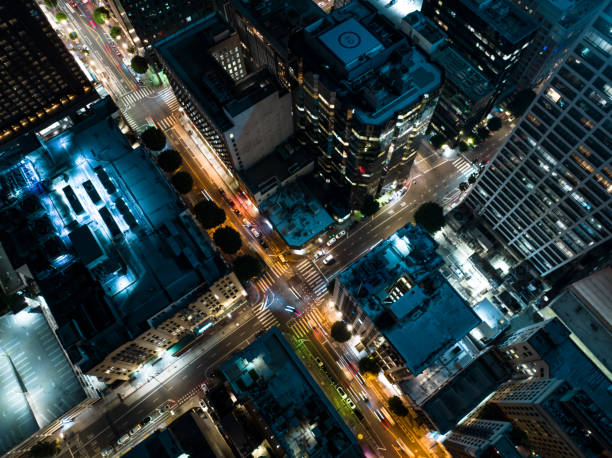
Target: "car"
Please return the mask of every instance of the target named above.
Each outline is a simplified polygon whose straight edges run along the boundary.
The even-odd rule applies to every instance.
[[[342,237],[346,235],[346,230],[342,229],[344,230],[339,231],[337,235],[335,236],[338,238]]]
[[[351,409],[355,410],[357,407],[354,403],[349,397],[348,399],[347,397],[346,402],[349,406]]]
[[[336,261],[330,253],[323,261],[323,264],[327,265],[331,265],[335,263]]]
[[[242,216],[241,213],[239,209],[235,209],[233,210],[234,214],[236,214],[238,216]]]
[[[205,401],[203,399],[199,401],[199,404],[202,410],[206,412],[208,409],[208,407]]]
[[[110,45],[113,51],[118,57],[122,57],[122,55],[120,51],[119,51],[117,47],[114,43]]]
[[[77,5],[75,1],[73,0],[69,0],[69,3],[72,8],[76,9],[77,7]]]
[[[136,81],[137,85],[142,87],[143,85],[144,87],[144,81],[141,79],[137,78]]]
[[[262,245],[262,247],[267,249],[268,248],[268,244],[264,241],[266,240],[260,240],[258,241],[260,245],[261,247]]]
[[[111,446],[103,450],[101,453],[102,456],[105,457],[109,455],[113,452],[113,447]]]
[[[125,434],[119,438],[117,442],[118,445],[122,445],[129,441],[130,437],[130,435],[129,434]]]
[[[140,426],[142,427],[151,422],[152,421],[152,417],[150,416],[148,416],[141,421]]]
[[[325,251],[321,249],[322,250],[319,250],[315,253],[314,258],[315,261],[322,257],[325,253]]]
[[[129,435],[131,436],[137,433],[142,427],[140,424],[136,424],[131,430],[130,428]]]
[[[315,359],[319,367],[323,367],[324,363],[322,361],[319,357],[315,357]]]
[[[341,397],[343,399],[347,399],[348,396],[347,395],[343,389],[342,387],[338,386],[337,385],[336,389],[338,393]]]
[[[250,231],[256,238],[258,238],[262,235],[253,227],[252,228],[251,226]]]
[[[359,420],[363,420],[363,415],[359,409],[354,409],[353,412],[355,415]]]
[[[94,19],[89,19],[89,23],[93,29],[97,29],[96,23],[92,20]]]
[[[329,246],[332,246],[336,241],[337,240],[335,236],[333,237],[326,243],[328,247]]]
[[[243,218],[242,221],[243,225],[249,229],[251,229],[253,227],[251,223],[245,218]]]

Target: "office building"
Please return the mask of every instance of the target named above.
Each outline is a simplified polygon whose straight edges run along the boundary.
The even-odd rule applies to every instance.
[[[443,442],[444,446],[453,458],[475,458],[495,456],[496,452],[500,457],[507,458],[519,458],[523,456],[517,450],[509,438],[509,434],[512,429],[512,424],[508,422],[492,420],[470,418],[453,429]]]
[[[235,65],[222,59],[216,38],[230,33],[231,28],[217,12],[194,23],[156,44],[154,48],[164,66],[175,94],[185,111],[219,157],[230,170],[243,171],[263,158],[293,134],[293,126],[291,114],[291,95],[277,83],[265,68],[240,79],[244,71],[244,63]],[[230,52],[223,53],[234,60],[241,51],[232,44],[223,48]],[[225,70],[231,68],[236,69],[232,74]],[[223,28],[227,31],[220,35],[219,31]]]
[[[571,388],[569,384],[560,379],[535,379],[523,381],[512,381],[504,384],[491,400],[512,423],[526,433],[529,442],[540,456],[547,458],[571,458],[598,457],[612,446],[611,421],[604,411],[584,393]]]
[[[448,35],[451,45],[489,80],[495,91],[491,105],[506,96],[513,88],[512,78],[522,52],[528,47],[539,25],[525,12],[509,0],[449,0],[440,5],[438,0],[423,0],[422,12],[436,23]]]
[[[529,261],[541,276],[548,276],[567,264],[610,240],[612,235],[612,215],[610,209],[612,186],[612,122],[609,109],[612,93],[607,68],[611,62],[612,41],[609,32],[612,21],[612,5],[608,2],[606,8],[586,30],[568,57],[546,84],[510,136],[479,179],[467,199],[468,205],[487,222],[517,259]]]
[[[292,79],[296,76],[291,74],[290,66],[291,54],[289,45],[292,35],[305,26],[325,17],[325,13],[313,0],[293,0],[289,2],[282,0],[253,1],[247,0],[232,0],[225,3],[224,8],[225,15],[237,31],[245,48],[249,70],[265,68],[273,75],[283,87],[290,89]]]
[[[486,116],[496,89],[490,82],[488,78],[465,58],[447,41],[447,37],[442,31],[432,20],[419,11],[414,11],[403,18],[399,28],[443,70],[443,85],[440,93],[440,97],[430,125],[430,130],[434,130],[448,139],[450,147],[455,145],[461,137],[470,135],[472,129]]]
[[[612,380],[608,379],[603,372],[599,370],[570,338],[570,332],[559,320],[551,319],[522,328],[511,335],[506,341],[499,345],[500,351],[504,352],[515,372],[527,377],[542,378],[555,378],[565,380],[573,386],[582,390],[602,408],[607,411],[612,410]]]
[[[317,155],[318,169],[323,181],[331,186],[330,195],[335,196],[350,208],[359,208],[366,196],[377,196],[406,179],[416,154],[416,138],[425,132],[434,111],[442,81],[441,72],[397,30],[370,5],[359,1],[354,2],[305,27],[292,50],[299,59],[297,85],[293,91],[294,103],[293,111],[298,139],[305,144],[313,145]]]
[[[346,269],[334,280],[332,297],[345,322],[352,326],[352,332],[359,338],[358,351],[364,350],[377,355],[387,378],[396,383],[414,378],[436,364],[450,351],[454,356],[463,352],[459,342],[481,321],[478,317],[441,274],[438,270],[443,263],[441,258],[435,251],[437,244],[422,227],[409,223]],[[470,361],[470,356],[463,363]]]
[[[264,448],[272,450],[268,455],[295,457],[307,456],[364,457],[355,437],[279,330],[274,327],[221,365],[220,369],[230,385],[238,400],[250,413],[267,433],[264,437]]]
[[[219,6],[216,0],[174,0],[170,2],[163,0],[103,0],[104,4],[112,13],[137,48],[143,50],[167,36],[216,10]]]
[[[0,145],[36,129],[41,129],[71,114],[98,97],[87,78],[48,22],[36,1],[32,0],[25,0],[18,2],[3,2],[0,6],[0,60],[2,64],[0,68]]]
[[[516,69],[514,78],[519,89],[535,87],[546,79],[565,58],[582,31],[591,20],[593,15],[602,4],[604,0],[575,0],[569,1],[547,0],[511,0],[531,16],[540,26],[529,47],[522,53],[520,62]]]
[[[609,379],[612,380],[612,356],[609,351],[612,346],[612,320],[610,314],[610,306],[612,295],[612,268],[608,267],[596,272],[589,276],[570,285],[550,302],[548,306],[539,312],[547,318],[558,318],[571,333],[570,338],[578,346]]]

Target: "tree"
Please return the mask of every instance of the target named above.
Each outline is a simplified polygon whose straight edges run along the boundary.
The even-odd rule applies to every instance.
[[[536,95],[531,89],[525,89],[515,94],[511,102],[508,103],[507,107],[510,112],[516,117],[522,116],[525,112],[531,103],[534,99]]]
[[[224,223],[226,219],[226,215],[223,209],[219,208],[213,201],[204,200],[197,203],[194,207],[194,213],[196,217],[205,229],[212,229]]]
[[[78,37],[77,33],[73,31],[74,32],[70,32],[69,35],[68,35],[71,40],[76,40]]]
[[[469,146],[466,141],[462,141],[458,143],[458,148],[460,152],[464,152],[468,151],[469,147]]]
[[[233,270],[236,275],[241,282],[245,283],[252,279],[261,275],[263,271],[263,267],[261,262],[256,258],[252,256],[248,255],[243,255],[236,258],[233,265]]]
[[[447,138],[440,134],[435,134],[430,140],[431,145],[436,149],[440,148],[447,142]]]
[[[193,179],[189,173],[181,171],[173,175],[170,181],[173,186],[179,194],[185,194],[189,193],[192,189],[194,184]]]
[[[502,126],[502,121],[500,118],[493,116],[487,123],[487,128],[492,132],[500,130]]]
[[[400,417],[404,417],[408,415],[409,411],[398,396],[394,396],[388,399],[388,404],[389,410]]]
[[[377,374],[379,372],[380,368],[378,359],[376,357],[369,355],[371,356],[366,356],[360,359],[359,364],[359,370],[363,373]]]
[[[103,7],[99,7],[94,10],[93,14],[93,18],[96,23],[102,25],[109,19],[110,15],[110,11],[107,9]]]
[[[347,342],[352,337],[352,333],[348,329],[347,324],[343,321],[337,321],[332,324],[330,333],[332,338],[338,342]]]
[[[109,33],[112,38],[115,39],[121,36],[122,34],[122,32],[120,28],[116,26],[113,26],[109,28]]]
[[[148,61],[144,57],[136,55],[131,60],[130,67],[138,74],[145,74],[148,68]]]
[[[477,134],[477,138],[478,142],[481,142],[485,140],[489,137],[490,133],[490,131],[485,127],[479,127],[476,132]]]
[[[140,136],[143,143],[146,148],[156,151],[162,150],[166,144],[166,138],[164,133],[159,129],[155,127],[151,126],[146,129],[142,132]]]
[[[366,217],[374,215],[378,211],[380,207],[379,203],[375,200],[373,196],[369,195],[365,196],[360,212]]]
[[[136,48],[134,46],[130,45],[127,49],[127,52],[130,54],[134,54],[136,52]]]
[[[230,227],[225,226],[215,230],[213,235],[213,239],[215,243],[224,253],[229,254],[234,254],[240,250],[242,243],[239,233]]]
[[[176,151],[172,149],[168,149],[160,153],[157,157],[157,161],[160,168],[167,173],[171,173],[177,170],[182,163],[182,158],[180,154]]]
[[[469,185],[468,183],[464,181],[459,184],[459,187],[460,191],[464,192],[468,189]]]
[[[55,15],[56,20],[59,22],[61,22],[67,19],[67,15],[65,13],[59,12]]]
[[[420,225],[431,234],[435,233],[443,227],[445,223],[445,220],[442,207],[434,202],[425,202],[416,211],[414,215],[415,222]]]
[[[61,449],[58,440],[52,441],[46,441],[40,442],[35,445],[31,448],[29,452],[29,456],[35,458],[45,458],[54,456],[58,454]]]
[[[468,182],[470,185],[475,183],[478,176],[476,173],[474,173],[470,175],[468,179]]]
[[[57,5],[58,1],[56,0],[45,0],[44,2],[47,7],[51,8],[55,8]]]

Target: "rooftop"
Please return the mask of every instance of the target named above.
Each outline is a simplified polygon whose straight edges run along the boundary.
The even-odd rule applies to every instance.
[[[171,72],[176,75],[219,129],[227,132],[233,125],[232,118],[246,110],[278,89],[265,72],[258,72],[249,78],[236,83],[217,60],[207,50],[213,43],[213,36],[218,35],[218,29],[224,27],[228,30],[232,30],[230,25],[226,24],[218,13],[212,13],[153,45]]]
[[[301,182],[297,180],[280,186],[276,193],[267,199],[261,202],[259,208],[269,219],[274,227],[291,247],[301,247],[311,239],[327,229],[334,221],[319,202]]]
[[[406,38],[385,18],[377,14],[374,7],[358,1],[354,2],[307,26],[299,39],[294,40],[294,54],[305,58],[304,71],[317,73],[329,91],[335,91],[342,103],[355,108],[355,116],[365,123],[371,124],[384,123],[397,112],[407,108],[425,95],[435,91],[441,84],[441,73],[437,67],[429,62],[415,47],[410,46]]]
[[[35,311],[23,310],[14,315],[10,313],[0,317],[0,413],[0,454],[4,453],[40,429],[46,426],[88,397],[78,380],[57,339],[40,310]]]
[[[526,37],[537,30],[539,26],[527,13],[517,6],[510,0],[460,0],[471,10],[494,29],[507,40],[512,43],[518,43]]]
[[[480,319],[445,279],[438,270],[443,263],[442,259],[436,252],[437,244],[424,229],[409,223],[341,273],[338,279],[355,300],[378,327],[380,331],[402,356],[411,372],[416,375],[421,372],[480,323]]]
[[[220,367],[238,397],[248,396],[279,440],[289,457],[314,456],[357,457],[363,456],[355,438],[344,422],[278,329],[274,327]]]
[[[401,20],[405,22],[415,30],[425,39],[430,43],[433,44],[445,41],[447,37],[445,33],[429,18],[419,11],[413,11]]]
[[[432,59],[442,67],[445,71],[445,78],[449,81],[474,102],[478,101],[491,94],[494,90],[487,78],[456,51],[451,46],[447,46],[432,55]]]

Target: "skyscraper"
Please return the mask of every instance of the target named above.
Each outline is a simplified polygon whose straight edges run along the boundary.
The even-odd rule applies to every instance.
[[[602,0],[577,0],[565,2],[561,2],[554,0],[511,0],[530,14],[540,25],[538,30],[531,44],[522,55],[514,78],[519,88],[527,88],[534,87],[545,79],[553,72],[555,67],[566,57],[568,52],[580,33],[590,21],[590,13],[602,4]]]
[[[1,2],[0,10],[0,144],[9,140],[68,114],[86,102],[95,98],[96,94],[86,77],[57,35],[34,0],[25,0],[17,2]]]
[[[512,86],[511,77],[522,53],[529,45],[538,27],[537,23],[525,12],[508,0],[446,0],[441,3],[437,0],[423,0],[422,12],[429,17],[446,32],[454,48],[490,80],[496,91],[492,102],[499,100],[508,93]]]
[[[320,172],[326,182],[343,191],[339,194],[347,205],[358,208],[366,195],[378,196],[383,186],[393,184],[394,180],[405,179],[416,154],[414,139],[425,131],[433,113],[442,79],[440,70],[432,64],[372,7],[364,2],[355,1],[304,28],[302,36],[294,40],[293,53],[301,60],[297,72],[297,87],[294,91],[294,117],[300,141],[315,148]]]
[[[108,8],[113,12],[115,17],[122,21],[131,38],[136,45],[143,48],[154,43],[196,20],[216,10],[216,0],[175,0],[171,2],[164,0],[104,0]]]
[[[542,276],[546,276],[573,260],[612,238],[612,124],[610,108],[612,101],[612,87],[610,80],[612,45],[612,3],[607,0],[605,8],[585,31],[568,57],[545,86],[477,183],[467,199],[468,204],[491,225],[518,259],[528,259]]]

